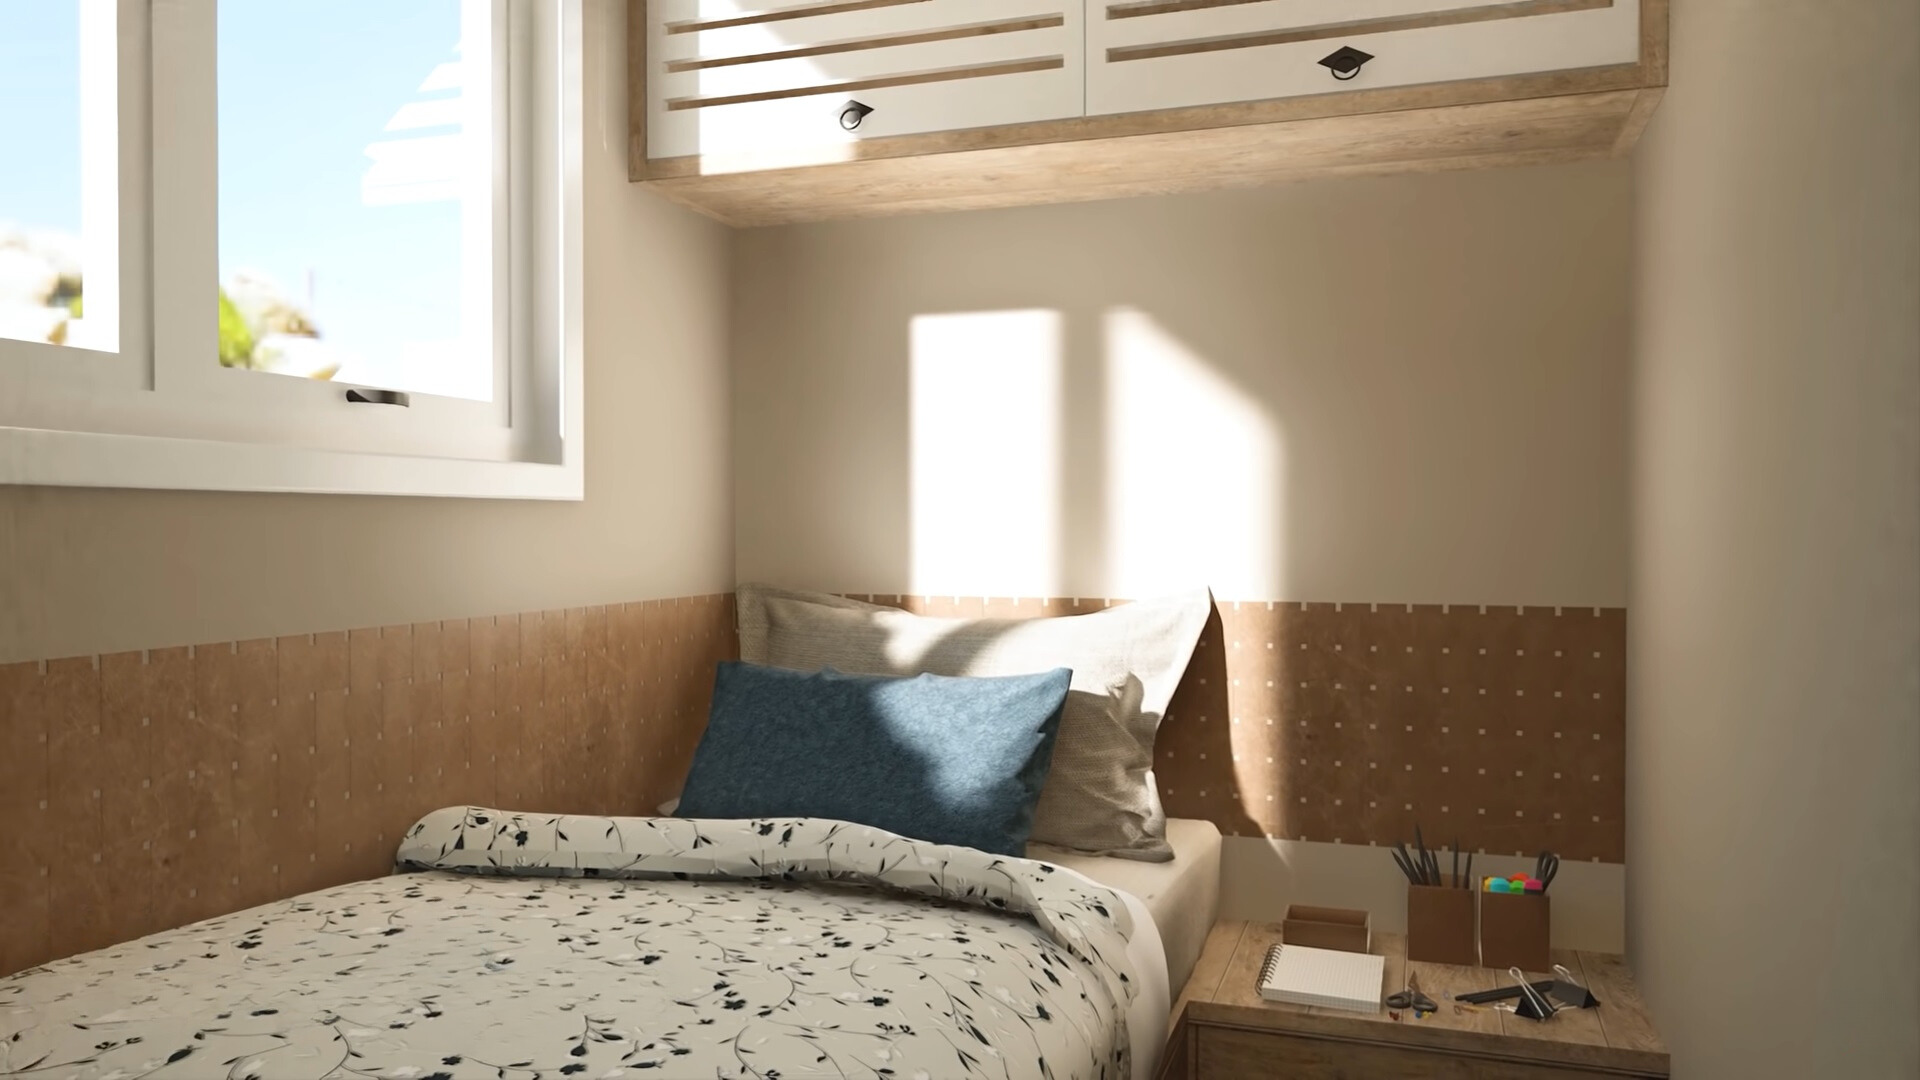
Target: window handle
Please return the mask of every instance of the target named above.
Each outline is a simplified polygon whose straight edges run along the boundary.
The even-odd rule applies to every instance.
[[[392,405],[405,408],[410,406],[410,395],[403,392],[375,389],[348,389],[345,394],[347,402],[354,403]]]

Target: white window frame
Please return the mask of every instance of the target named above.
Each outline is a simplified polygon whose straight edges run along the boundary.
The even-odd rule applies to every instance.
[[[213,3],[208,0],[82,0],[84,56],[100,48],[99,18],[116,19],[118,139],[104,141],[118,156],[118,191],[101,194],[101,169],[86,170],[82,202],[88,211],[118,202],[118,296],[118,351],[0,340],[0,484],[558,499],[584,496],[582,253],[583,163],[582,17],[579,0],[466,0],[492,9],[496,51],[494,192],[495,400],[486,404],[413,393],[411,408],[349,404],[344,393],[353,386],[220,368],[214,356],[218,275]],[[97,103],[82,96],[88,166],[101,159]],[[95,234],[88,234],[89,279],[93,279]],[[87,318],[102,314],[89,288]]]

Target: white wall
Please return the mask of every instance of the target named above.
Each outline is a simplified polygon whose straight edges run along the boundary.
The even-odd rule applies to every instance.
[[[1920,1074],[1920,370],[1920,7],[1909,0],[1680,0],[1673,4],[1672,88],[1639,151],[1639,312],[1628,783],[1630,957],[1674,1056],[1675,1075],[1695,1078],[1914,1077]]]
[[[355,497],[0,488],[0,662],[724,591],[733,584],[727,337],[727,230],[627,184],[623,2],[592,0],[587,4],[586,343],[587,498],[572,504]]]
[[[1304,184],[1241,192],[743,231],[734,240],[737,509],[740,576],[849,592],[1140,597],[1202,581],[1224,598],[1620,606],[1626,599],[1626,441],[1631,193],[1627,162]]]

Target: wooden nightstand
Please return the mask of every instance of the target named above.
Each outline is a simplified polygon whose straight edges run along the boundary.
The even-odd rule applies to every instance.
[[[1372,1015],[1264,1002],[1257,993],[1256,979],[1269,947],[1281,940],[1280,924],[1220,922],[1212,930],[1191,979],[1175,1004],[1173,1023],[1160,1080],[1237,1080],[1283,1076],[1295,1080],[1356,1080],[1379,1077],[1452,1078],[1480,1080],[1596,1080],[1603,1077],[1668,1077],[1670,1060],[1625,965],[1617,956],[1556,950],[1552,958],[1582,979],[1602,1004],[1591,1010],[1565,1009],[1542,1023],[1492,1009],[1458,1011],[1448,995],[1491,988],[1508,980],[1494,970],[1406,961],[1404,935],[1374,933],[1373,950],[1387,957],[1385,994],[1401,990],[1410,965],[1423,991],[1440,1005],[1440,1012],[1420,1021],[1407,1014],[1396,1023],[1385,1010]]]

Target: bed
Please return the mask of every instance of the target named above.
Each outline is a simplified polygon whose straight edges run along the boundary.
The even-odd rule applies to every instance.
[[[53,1078],[380,1078],[384,1080],[535,1080],[634,1077],[1145,1077],[1154,1069],[1171,993],[1154,917],[1144,902],[1062,866],[905,839],[875,828],[820,819],[714,820],[532,816],[471,807],[435,811],[408,832],[395,875],[292,898],[0,979],[0,1074]]]
[[[1216,920],[1220,905],[1222,837],[1213,822],[1185,819],[1167,819],[1165,836],[1175,855],[1171,861],[1155,862],[1087,855],[1039,844],[1028,845],[1028,857],[1071,868],[1096,882],[1138,899],[1151,915],[1163,947],[1169,987],[1176,993],[1185,986],[1201,953],[1207,935]]]
[[[1218,907],[1220,834],[1205,822],[1166,822],[1151,772],[1155,732],[1211,606],[1205,591],[1055,620],[939,620],[840,599],[740,587],[742,656],[718,665],[708,721],[674,812],[657,818],[541,815],[452,806],[427,815],[400,842],[394,874],[257,907],[0,979],[0,1075],[85,1080],[548,1080],[632,1077],[1143,1080],[1156,1072],[1174,989],[1185,983]]]

